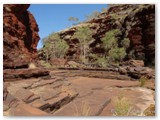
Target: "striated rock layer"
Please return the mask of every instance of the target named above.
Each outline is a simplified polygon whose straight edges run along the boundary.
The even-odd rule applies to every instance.
[[[40,38],[39,37],[38,33],[39,29],[35,19],[33,15],[28,11],[26,10],[28,9],[30,5],[26,4],[4,4],[3,9],[3,59],[4,63],[3,65],[4,69],[9,68],[16,68],[27,67],[28,63],[37,58],[37,51],[36,47]]]
[[[87,22],[82,23],[65,30],[59,32],[61,37],[67,41],[70,47],[67,56],[72,59],[79,59],[79,51],[80,51],[78,46],[79,42],[79,40],[73,37],[72,37],[78,28],[83,26],[87,26],[95,32],[92,36],[94,40],[91,41],[90,46],[91,53],[102,54],[105,52],[102,46],[101,38],[104,37],[105,33],[114,29],[118,29],[122,32],[117,37],[117,38],[119,42],[119,46],[121,46],[120,42],[125,38],[129,38],[130,42],[130,47],[126,50],[127,54],[126,60],[132,59],[143,60],[145,63],[145,65],[154,65],[155,63],[155,10],[155,5],[149,4],[138,5],[130,4],[125,4],[123,5],[112,5],[108,10],[101,13],[98,17],[91,20]],[[132,56],[130,55],[132,52]]]

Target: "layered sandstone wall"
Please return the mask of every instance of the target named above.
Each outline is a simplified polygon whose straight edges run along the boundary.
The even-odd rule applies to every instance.
[[[37,51],[36,47],[40,38],[39,37],[38,33],[39,29],[35,19],[33,15],[26,9],[28,9],[30,5],[26,4],[4,4],[3,9],[3,60],[4,64],[3,65],[4,69],[7,68],[16,68],[25,67],[29,64],[28,63],[37,58]]]

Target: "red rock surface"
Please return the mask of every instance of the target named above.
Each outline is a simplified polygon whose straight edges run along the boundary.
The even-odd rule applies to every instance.
[[[4,63],[3,66],[5,68],[11,68],[26,67],[29,62],[37,57],[37,51],[36,47],[38,43],[39,39],[39,37],[38,33],[39,29],[35,19],[33,15],[28,11],[26,10],[28,9],[30,5],[26,4],[4,4],[3,9],[3,59]]]
[[[142,87],[139,87],[140,83],[139,81],[121,80],[117,80],[114,78],[109,79],[102,77],[102,72],[96,71],[100,75],[96,75],[100,77],[94,77],[94,73],[90,71],[86,71],[80,70],[82,71],[64,70],[53,70],[50,78],[47,79],[41,78],[24,79],[22,80],[11,82],[13,81],[4,82],[4,87],[3,91],[4,95],[3,102],[4,102],[3,107],[3,111],[4,115],[9,116],[52,116],[95,116],[113,116],[114,104],[112,104],[115,99],[116,98],[121,96],[127,98],[129,102],[133,103],[131,105],[134,111],[142,112],[152,104],[155,104],[154,95],[155,89],[154,80],[152,81],[146,81],[146,85]],[[111,74],[109,71],[103,71],[105,75]],[[83,72],[88,74],[92,77],[82,75]],[[131,112],[131,115],[134,114],[136,115],[135,112]],[[150,83],[152,82],[152,86]]]

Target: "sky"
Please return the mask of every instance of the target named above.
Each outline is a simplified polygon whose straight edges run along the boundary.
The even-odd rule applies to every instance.
[[[72,23],[69,21],[68,20],[69,17],[75,17],[79,18],[79,21],[83,21],[86,19],[86,15],[88,15],[95,11],[101,11],[103,7],[104,8],[107,8],[107,5],[105,4],[31,4],[31,5],[28,10],[33,14],[36,20],[39,27],[39,32],[40,40],[37,47],[39,49],[43,47],[42,43],[42,39],[50,34],[54,32],[57,32],[66,28],[70,27]]]

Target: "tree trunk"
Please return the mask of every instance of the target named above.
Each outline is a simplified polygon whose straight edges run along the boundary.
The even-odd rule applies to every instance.
[[[86,49],[85,44],[83,47],[84,47],[83,51],[84,49],[84,63],[86,63]]]

